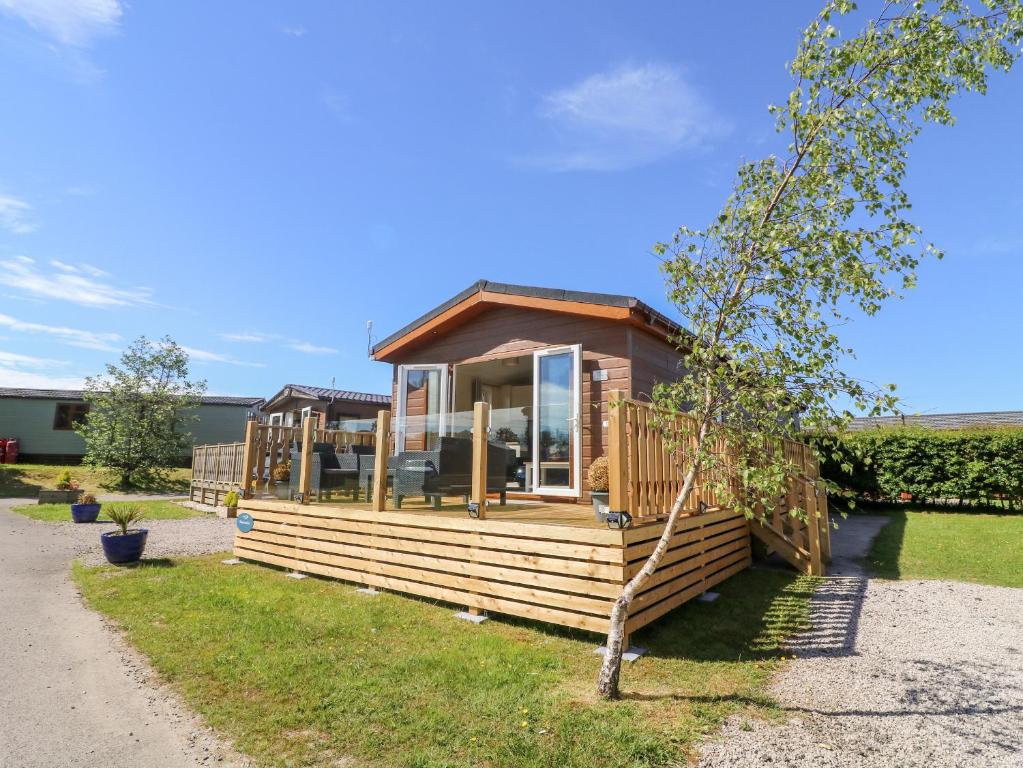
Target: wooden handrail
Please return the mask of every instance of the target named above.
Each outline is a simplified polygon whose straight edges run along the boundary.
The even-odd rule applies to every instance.
[[[681,488],[687,453],[695,449],[696,422],[685,414],[664,415],[656,412],[652,405],[629,399],[623,391],[615,390],[610,393],[608,428],[609,502],[612,511],[627,511],[635,519],[666,517]],[[822,574],[830,553],[830,537],[826,496],[819,486],[819,465],[808,445],[784,439],[777,448],[765,445],[764,451],[782,450],[784,458],[797,469],[789,478],[787,490],[772,509],[763,511],[763,519],[778,545],[777,550],[799,568],[813,574]],[[693,515],[721,508],[723,501],[715,490],[724,482],[739,490],[732,454],[724,438],[715,438],[711,449],[722,460],[699,474],[684,512]],[[787,514],[791,508],[801,508],[807,515],[803,523]],[[665,440],[665,428],[674,431],[671,440]]]

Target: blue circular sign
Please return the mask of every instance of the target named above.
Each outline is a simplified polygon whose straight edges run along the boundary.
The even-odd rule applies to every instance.
[[[237,516],[236,521],[237,528],[244,533],[250,532],[254,526],[254,521],[250,513],[244,512]]]

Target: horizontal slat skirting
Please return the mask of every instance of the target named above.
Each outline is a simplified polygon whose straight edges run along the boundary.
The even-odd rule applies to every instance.
[[[592,598],[494,581],[465,577],[450,573],[408,567],[370,560],[357,559],[294,546],[281,546],[254,540],[247,539],[240,542],[246,549],[294,559],[304,564],[296,566],[296,570],[306,570],[306,565],[313,563],[337,567],[344,570],[435,585],[441,587],[542,605],[546,605],[573,611],[609,617],[613,601]]]
[[[737,562],[750,559],[749,547],[732,545],[700,556],[684,563],[678,569],[681,573],[659,585],[643,591],[633,602],[632,609],[638,612],[688,588],[694,584],[702,582],[710,575]]]
[[[498,523],[506,532],[500,536],[468,530],[405,525],[392,517],[393,513],[376,513],[382,522],[367,521],[363,518],[351,518],[347,512],[342,516],[307,515],[302,512],[274,512],[269,510],[246,507],[257,523],[296,525],[408,539],[414,541],[430,541],[557,557],[565,557],[588,561],[622,564],[624,550],[619,546],[597,546],[530,538],[524,533],[520,536],[515,535],[518,524],[511,522]],[[559,530],[577,530],[564,526],[543,526],[529,525],[528,528],[544,527]],[[446,521],[442,518],[426,516],[433,520]]]
[[[602,531],[503,520],[493,521],[461,520],[428,515],[312,507],[276,501],[247,502],[242,506],[254,517],[253,531],[236,535],[235,553],[238,557],[461,605],[599,632],[606,631],[609,614],[626,578],[636,572],[655,545],[660,526],[649,526],[650,530]],[[633,632],[750,564],[749,528],[744,517],[729,510],[682,518],[660,567],[634,602],[627,629]],[[585,540],[590,533],[609,534],[612,544],[599,545]],[[576,540],[561,540],[558,535],[566,532]],[[626,536],[635,538],[627,547],[624,542]]]
[[[739,529],[748,529],[748,525],[744,517],[740,515],[736,515],[731,518],[699,528],[693,528],[677,532],[673,536],[669,549],[688,543],[694,542]],[[627,547],[624,554],[627,564],[633,564],[644,560],[656,549],[657,541],[649,541]]]
[[[705,527],[720,522],[743,516],[735,511],[729,509],[680,517],[675,528],[676,533]],[[629,528],[624,531],[624,544],[630,548],[642,542],[654,541],[659,538],[663,530],[663,523]]]
[[[335,542],[277,534],[256,530],[246,534],[238,534],[242,541],[255,541],[282,546],[297,547],[356,559],[361,562],[387,563],[419,569],[526,586],[535,588],[615,599],[621,592],[621,583],[543,573],[524,568],[496,566],[471,561],[467,551],[456,551],[462,548],[445,547],[453,556],[435,556],[370,546]]]
[[[626,631],[632,633],[701,594],[717,584],[751,566],[751,559],[748,555],[746,558],[718,572],[710,574],[700,582],[630,617],[626,623]]]
[[[396,536],[387,536],[290,524],[279,524],[256,519],[254,532],[292,535],[329,542],[430,556],[456,559],[541,572],[621,583],[624,577],[624,569],[622,565],[529,554],[455,543],[451,544],[413,539]]]
[[[750,544],[748,531],[739,530],[707,541],[691,544],[668,553],[646,587],[648,589],[673,578],[679,574],[691,569],[700,561],[707,562],[714,559],[713,553],[724,554],[724,550],[731,551],[741,548],[749,549]],[[637,573],[643,563],[636,563],[632,567]],[[703,555],[712,555],[709,559]]]
[[[607,632],[608,618],[558,609],[419,582],[389,577],[312,562],[307,562],[250,549],[237,542],[234,552],[238,557],[348,581],[439,600],[456,605],[460,605],[597,632]]]
[[[672,539],[660,567],[664,567],[678,561],[687,555],[679,552],[693,552],[692,546],[697,546],[696,552],[708,546],[715,546],[711,543],[700,548],[700,544],[722,537],[739,537],[748,536],[748,526],[742,519],[715,524],[704,529],[697,529],[676,534]],[[627,549],[625,555],[628,560],[625,569],[628,577],[636,573],[646,561],[654,547],[652,542]]]
[[[396,525],[437,530],[464,532],[603,546],[623,546],[622,531],[531,523],[507,520],[480,520],[451,518],[422,513],[376,512],[364,510],[353,510],[273,501],[245,500],[239,506],[247,511],[265,510],[331,519],[343,518],[347,520],[374,523],[384,521]]]

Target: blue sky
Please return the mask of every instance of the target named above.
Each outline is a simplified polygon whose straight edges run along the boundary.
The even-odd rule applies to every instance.
[[[193,369],[217,393],[269,396],[287,381],[387,392],[390,367],[366,359],[366,321],[379,339],[481,277],[507,282],[632,294],[670,314],[651,245],[683,223],[701,227],[720,207],[739,159],[762,156],[777,146],[766,105],[783,100],[790,87],[784,65],[819,3],[646,3],[534,3],[230,2],[120,3],[115,0],[0,0],[0,386],[75,386],[138,335],[170,335],[193,352]],[[849,326],[847,338],[860,354],[850,368],[867,379],[898,384],[909,411],[1021,409],[1019,342],[1023,269],[1023,160],[1019,140],[1023,109],[1023,71],[994,78],[989,96],[962,100],[955,129],[929,128],[914,149],[908,183],[917,222],[949,256],[922,268],[919,288],[877,317]]]

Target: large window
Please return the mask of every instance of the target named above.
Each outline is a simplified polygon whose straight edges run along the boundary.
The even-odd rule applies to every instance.
[[[75,423],[82,421],[88,412],[90,406],[85,403],[58,403],[56,406],[53,430],[72,430]]]

